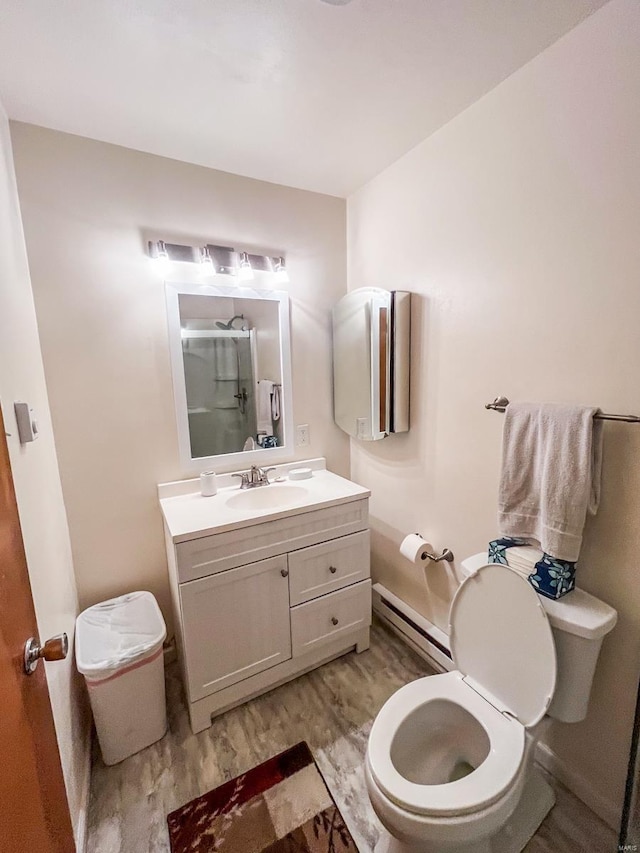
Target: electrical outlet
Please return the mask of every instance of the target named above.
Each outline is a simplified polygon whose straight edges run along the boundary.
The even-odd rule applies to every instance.
[[[309,446],[310,442],[310,433],[308,424],[302,424],[296,426],[296,445],[300,447]]]

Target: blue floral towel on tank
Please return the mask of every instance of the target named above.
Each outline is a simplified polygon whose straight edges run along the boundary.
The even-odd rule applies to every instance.
[[[528,580],[538,593],[552,599],[559,599],[575,588],[576,563],[559,559],[545,553],[542,559],[535,564],[535,574],[529,575]]]
[[[506,555],[506,549],[518,546],[525,546],[529,544],[526,540],[517,538],[507,537],[503,537],[490,542],[488,548],[488,562],[497,564],[508,565],[508,561]]]
[[[575,562],[558,559],[544,552],[542,559],[535,564],[534,571],[526,578],[539,594],[552,599],[559,599],[575,588]],[[506,553],[509,548],[530,545],[530,543],[523,539],[510,537],[502,537],[490,542],[488,548],[488,562],[509,565]]]

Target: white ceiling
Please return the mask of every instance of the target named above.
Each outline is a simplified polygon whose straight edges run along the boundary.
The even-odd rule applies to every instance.
[[[354,0],[347,6],[308,0],[0,0],[0,98],[12,118],[235,173],[345,197],[461,111],[602,5],[606,0]]]

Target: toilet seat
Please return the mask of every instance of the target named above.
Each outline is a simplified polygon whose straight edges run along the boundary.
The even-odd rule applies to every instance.
[[[533,726],[541,720],[551,703],[555,687],[557,670],[555,644],[545,608],[533,587],[513,569],[501,564],[485,564],[467,577],[458,588],[451,605],[449,623],[450,646],[456,669],[463,673],[470,684],[491,703],[514,716],[525,726]]]
[[[372,777],[385,795],[398,806],[416,814],[437,816],[456,815],[477,811],[496,801],[509,787],[521,766],[525,747],[525,728],[514,718],[501,713],[464,681],[463,675],[458,670],[446,674],[424,677],[402,687],[386,702],[376,718],[369,739],[367,756]],[[456,781],[439,784],[421,784],[410,781],[395,768],[391,755],[393,741],[404,721],[411,713],[435,700],[446,700],[468,711],[482,727],[489,739],[489,753],[482,763],[470,774]]]

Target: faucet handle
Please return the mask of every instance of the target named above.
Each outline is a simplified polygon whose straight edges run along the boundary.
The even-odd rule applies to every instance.
[[[240,488],[243,489],[247,488],[249,484],[249,472],[245,472],[233,473],[232,476],[241,478]]]
[[[262,478],[265,483],[268,484],[270,483],[268,476],[268,472],[276,470],[276,466],[272,466],[270,467],[261,469]]]

